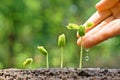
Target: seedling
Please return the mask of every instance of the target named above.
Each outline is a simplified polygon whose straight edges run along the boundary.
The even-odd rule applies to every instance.
[[[29,69],[31,69],[31,67],[33,60],[32,58],[28,58],[23,62],[23,66],[25,66],[29,65]]]
[[[80,49],[80,53],[79,66],[80,70],[82,67],[82,59],[83,51],[82,42],[82,38],[85,34],[85,29],[88,28],[92,27],[93,25],[93,23],[89,22],[85,23],[87,24],[81,25],[80,26],[78,25],[73,23],[69,23],[67,27],[68,29],[73,30],[77,30],[78,35],[79,34],[81,41]]]
[[[64,49],[63,49],[65,45],[66,39],[65,40],[65,36],[66,35],[63,34],[59,35],[58,40],[58,45],[61,49],[61,62],[60,67],[63,68],[63,57]]]
[[[48,55],[48,53],[46,49],[42,46],[39,46],[37,47],[40,52],[44,55],[46,56],[46,67],[49,68]]]

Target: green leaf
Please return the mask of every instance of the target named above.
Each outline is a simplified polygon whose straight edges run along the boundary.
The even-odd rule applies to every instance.
[[[48,53],[46,49],[42,46],[39,46],[37,47],[40,52],[44,55],[47,55]]]
[[[78,31],[78,32],[81,37],[85,35],[85,26],[84,25],[80,25]]]
[[[73,23],[69,23],[66,27],[68,28],[66,29],[74,30],[78,30],[79,28],[79,26],[78,25]]]
[[[24,67],[25,66],[32,63],[33,61],[33,59],[31,58],[27,58],[23,63]]]
[[[66,34],[61,34],[60,36],[59,34],[58,41],[58,46],[60,47],[64,47],[65,45],[66,40],[65,35]]]
[[[91,28],[94,24],[91,22],[87,22],[85,25],[86,28]]]

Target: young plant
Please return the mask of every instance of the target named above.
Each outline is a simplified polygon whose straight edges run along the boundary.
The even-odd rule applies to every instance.
[[[23,66],[25,66],[29,65],[29,69],[31,69],[31,67],[33,60],[32,58],[28,58],[23,62]]]
[[[48,55],[48,53],[46,49],[42,46],[39,46],[37,47],[40,52],[44,55],[46,56],[46,67],[49,68]]]
[[[82,67],[82,59],[83,51],[82,42],[82,38],[85,34],[85,29],[88,28],[92,27],[93,25],[93,23],[89,22],[85,23],[87,24],[82,25],[78,25],[73,23],[69,23],[67,27],[68,29],[73,30],[77,30],[78,35],[79,34],[81,41],[80,49],[80,53],[79,66],[80,70]]]
[[[59,34],[58,41],[58,45],[61,49],[61,62],[60,67],[63,68],[63,57],[64,49],[63,49],[65,45],[66,39],[65,38],[65,34],[61,34],[60,36]]]

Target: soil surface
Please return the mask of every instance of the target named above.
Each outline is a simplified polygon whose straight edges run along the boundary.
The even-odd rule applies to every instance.
[[[86,68],[82,69],[74,68],[52,68],[48,69],[44,68],[36,69],[32,70],[28,69],[16,69],[12,68],[14,69],[6,69],[0,70],[0,80],[120,80],[120,69],[108,69],[92,68]]]

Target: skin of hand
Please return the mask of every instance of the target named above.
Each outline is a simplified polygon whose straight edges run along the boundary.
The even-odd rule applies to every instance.
[[[96,7],[97,11],[85,22],[93,22],[94,24],[94,26],[92,28],[86,29],[86,33],[84,37],[83,35],[82,42],[82,46],[84,46],[86,48],[90,48],[110,38],[117,35],[120,35],[120,0],[101,0],[100,2],[96,4]],[[77,44],[80,45],[81,40],[78,36]]]

